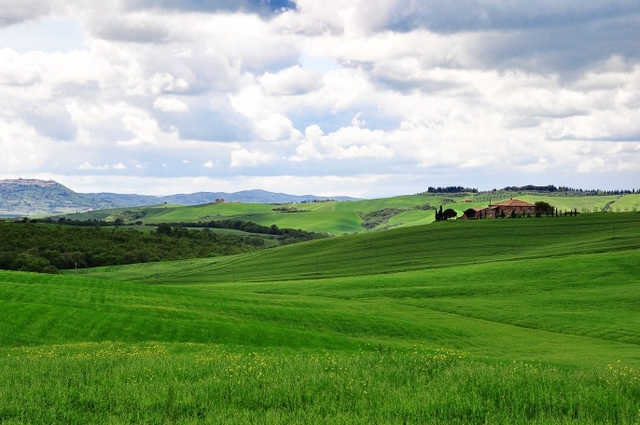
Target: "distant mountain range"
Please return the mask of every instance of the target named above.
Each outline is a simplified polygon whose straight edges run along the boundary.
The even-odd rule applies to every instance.
[[[343,196],[331,197],[321,197],[313,195],[303,195],[301,196],[270,192],[262,190],[247,190],[233,193],[219,192],[199,192],[191,194],[180,194],[165,196],[132,195],[108,193],[87,193],[86,195],[97,199],[101,199],[122,206],[139,206],[161,204],[163,203],[189,205],[198,205],[213,202],[219,199],[223,199],[227,202],[260,203],[284,203],[331,199],[338,201],[342,201],[357,200],[357,199]]]
[[[10,217],[30,215],[52,214],[96,209],[113,208],[118,206],[111,202],[78,193],[52,180],[47,181],[31,179],[17,179],[15,180],[0,180],[0,216],[6,216]]]
[[[228,202],[263,203],[284,203],[331,199],[339,201],[357,200],[353,198],[341,196],[333,197],[322,197],[311,195],[305,195],[301,196],[270,192],[262,190],[249,190],[232,193],[220,192],[200,192],[192,194],[181,194],[166,196],[133,195],[109,193],[78,193],[52,180],[47,181],[34,179],[16,179],[14,180],[0,180],[0,216],[10,217],[54,214],[110,208],[131,207],[168,203],[172,204],[197,205],[216,201],[216,199],[223,199]]]

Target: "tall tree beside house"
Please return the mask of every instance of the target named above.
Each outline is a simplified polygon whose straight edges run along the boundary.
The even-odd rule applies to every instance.
[[[553,215],[554,211],[554,207],[548,203],[543,201],[537,201],[539,202],[535,202],[535,208],[536,216],[540,216],[542,214],[549,215]]]
[[[448,220],[448,219],[457,217],[458,213],[454,210],[450,208],[448,209],[446,209],[442,214],[442,219],[444,220]]]
[[[441,221],[445,219],[443,214],[443,210],[441,205],[438,212],[437,210],[435,214],[436,221]]]

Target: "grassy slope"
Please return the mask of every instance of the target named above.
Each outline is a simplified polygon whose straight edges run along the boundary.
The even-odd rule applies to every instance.
[[[408,195],[398,197],[348,202],[326,202],[302,204],[296,204],[295,207],[308,211],[303,213],[284,213],[273,211],[276,206],[268,204],[246,204],[240,203],[210,204],[195,206],[165,205],[97,211],[68,215],[74,219],[104,219],[117,217],[118,211],[146,211],[146,216],[140,219],[143,223],[156,224],[164,222],[193,222],[226,219],[235,219],[254,222],[262,225],[292,228],[318,232],[326,232],[336,235],[348,234],[363,231],[358,213],[378,211],[386,208],[405,209],[409,210],[394,217],[387,223],[382,223],[378,229],[429,224],[434,221],[433,211],[417,211],[412,208],[426,204],[439,207],[443,199],[449,199],[455,202],[444,204],[444,208],[452,208],[461,216],[466,209],[474,207],[485,207],[489,201],[488,195],[483,195],[475,202],[472,196],[436,195],[438,196]],[[640,206],[640,195],[626,195],[619,198],[615,196],[580,197],[555,197],[526,195],[519,198],[528,202],[545,201],[563,210],[585,208],[592,212],[594,208],[600,209],[610,202],[615,201],[611,206],[611,211],[615,211],[618,206],[622,212],[626,206],[630,212],[634,206]],[[465,198],[474,202],[464,202]]]
[[[307,346],[355,347],[359,343],[385,343],[401,347],[424,341],[491,357],[545,360],[572,363],[601,363],[614,356],[638,363],[636,329],[640,324],[640,288],[635,278],[640,268],[635,261],[640,250],[640,214],[593,214],[572,218],[511,219],[448,223],[371,233],[369,246],[365,234],[289,246],[236,257],[96,269],[86,276],[111,279],[104,284],[90,279],[81,284],[102,292],[105,284],[150,297],[129,315],[143,321],[145,311],[156,315],[185,313],[197,323],[211,323],[212,333],[202,331],[203,325],[194,325],[196,342],[244,343],[239,334],[225,330],[231,324],[238,328],[264,325],[269,338],[251,344]],[[114,278],[127,282],[163,283],[140,290],[135,284],[113,282]],[[167,330],[168,335],[188,335],[187,330]],[[68,285],[74,288],[83,280],[79,277]],[[612,239],[614,222],[616,226],[616,238]],[[286,334],[294,329],[295,338]]]
[[[611,206],[614,212],[618,207],[622,212],[626,207],[630,212],[634,207],[636,210],[640,209],[640,194],[636,194],[632,195],[626,195],[617,199]]]
[[[381,232],[362,233],[345,238],[334,238],[314,241],[300,245],[286,246],[275,250],[261,251],[245,256],[197,260],[193,269],[187,267],[171,268],[164,277],[166,283],[197,283],[202,275],[207,275],[208,281],[221,283],[231,280],[234,269],[237,281],[269,281],[296,280],[305,278],[350,276],[397,272],[472,263],[595,252],[610,250],[618,246],[640,247],[638,236],[640,214],[582,214],[577,217],[504,219],[471,221],[443,222],[417,227],[407,227]],[[135,279],[148,265],[122,267],[113,278]],[[101,274],[104,270],[96,269],[96,276],[112,278],[109,273]],[[615,224],[617,239],[612,239]]]
[[[576,197],[551,197],[526,195],[519,198],[517,198],[527,202],[534,203],[538,201],[543,201],[548,203],[561,210],[569,210],[576,209],[580,212],[582,208],[586,208],[592,212],[595,206],[599,209],[603,208],[608,203],[614,201],[619,198],[616,196],[598,196]]]
[[[640,367],[640,284],[637,279],[640,268],[640,214],[591,214],[573,218],[514,219],[443,223],[373,233],[356,235],[277,248],[242,257],[117,267],[83,275],[52,276],[0,271],[0,419],[9,423],[416,423],[636,423],[640,418],[640,375],[628,367]],[[423,347],[448,347],[436,351]]]
[[[640,322],[640,285],[634,280],[640,268],[636,264],[638,250],[604,255],[588,255],[442,268],[426,272],[410,272],[387,275],[283,283],[170,286],[160,285],[148,286],[67,276],[45,277],[3,272],[0,305],[5,312],[0,341],[0,346],[7,346],[110,341],[140,342],[145,341],[207,343],[314,350],[323,349],[356,350],[358,346],[381,343],[401,350],[418,343],[463,350],[475,355],[500,359],[533,360],[576,365],[602,365],[621,358],[626,364],[640,365],[638,326]]]

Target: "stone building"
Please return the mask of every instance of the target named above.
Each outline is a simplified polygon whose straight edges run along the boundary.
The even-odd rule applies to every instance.
[[[487,207],[478,207],[473,209],[476,211],[475,217],[470,218],[473,219],[494,218],[503,216],[508,217],[514,212],[519,215],[535,214],[535,205],[519,200],[511,198],[511,199],[502,201],[492,204]],[[464,214],[461,218],[468,218]]]

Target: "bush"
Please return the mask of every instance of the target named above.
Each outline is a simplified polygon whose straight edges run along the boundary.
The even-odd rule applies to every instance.
[[[54,274],[58,274],[58,270],[55,266],[51,265],[47,266],[46,266],[40,271],[43,273]]]
[[[537,201],[539,202],[535,202],[535,206],[536,216],[538,217],[542,214],[549,215],[553,214],[554,208],[553,206],[546,202],[542,201]]]
[[[446,220],[457,217],[458,213],[454,210],[450,208],[443,211],[443,219]]]

